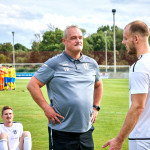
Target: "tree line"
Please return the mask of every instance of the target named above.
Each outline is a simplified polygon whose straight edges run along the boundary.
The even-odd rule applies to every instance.
[[[39,53],[44,52],[53,52],[60,53],[63,49],[64,51],[64,46],[62,42],[63,32],[61,29],[50,26],[49,25],[49,30],[45,31],[43,35],[37,34],[34,35],[35,38],[32,43],[31,49],[26,48],[25,46],[19,43],[17,43],[14,45],[16,56],[19,55],[20,57],[23,56],[27,55],[27,53],[30,55],[32,52],[32,55],[39,52]],[[89,55],[98,61],[95,55],[94,54],[95,52],[99,52],[103,53],[103,57],[104,57],[105,47],[105,40],[107,40],[107,50],[109,54],[113,53],[113,26],[105,25],[107,26],[102,26],[97,29],[97,32],[86,36],[86,31],[85,29],[81,29],[84,38],[83,39],[84,44],[83,49],[83,53],[85,53]],[[115,28],[116,38],[116,50],[118,57],[127,58],[123,55],[127,55],[123,52],[125,52],[125,48],[123,44],[122,45],[123,33],[123,29],[120,28],[116,26]],[[6,57],[5,53],[9,52],[10,56],[13,49],[13,47],[11,43],[0,43],[0,63],[5,63],[5,61],[10,61],[11,57],[7,58],[5,58],[9,56],[7,55]],[[26,58],[19,58],[18,62],[31,62],[31,60],[29,60],[29,56],[28,57],[28,61],[26,56]],[[122,61],[122,64],[126,65],[127,64],[131,64],[126,60],[119,60],[117,61]],[[113,61],[112,60],[108,59],[108,64],[112,65]],[[99,63],[105,64],[105,59],[104,61]],[[40,59],[42,58],[39,58],[39,62],[41,62]],[[122,55],[124,56],[119,56]]]
[[[84,44],[83,49],[83,51],[105,51],[105,31],[107,31],[107,37],[106,35],[107,43],[107,47],[108,51],[113,51],[113,27],[108,25],[106,26],[102,26],[98,28],[96,33],[91,34],[85,37],[86,33],[86,31],[85,29],[81,29],[82,32],[84,37],[83,40]],[[40,36],[39,34],[35,34],[35,39],[32,44],[32,50],[35,51],[62,51],[64,48],[64,46],[62,42],[63,32],[61,29],[57,28],[51,28],[43,34],[42,39],[41,41]],[[116,38],[116,50],[120,51],[124,51],[125,49],[125,47],[121,44],[123,35],[123,30],[120,28],[116,26],[115,28]]]

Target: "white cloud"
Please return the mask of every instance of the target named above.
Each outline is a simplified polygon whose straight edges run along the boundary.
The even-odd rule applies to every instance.
[[[0,1],[0,36],[0,43],[7,42],[12,42],[11,32],[15,30],[15,41],[20,43],[28,47],[31,47],[31,42],[34,38],[35,33],[42,33],[48,29],[48,24],[51,24],[63,30],[68,25],[72,24],[76,24],[80,27],[85,29],[89,34],[94,33],[100,26],[104,25],[108,25],[112,26],[113,22],[112,9],[116,9],[116,16],[115,14],[116,25],[119,27],[124,28],[125,25],[131,21],[136,20],[142,20],[146,22],[150,27],[149,6],[150,2],[147,0],[137,0],[133,1],[127,0],[104,0],[106,1],[100,0],[74,0],[76,1],[64,0],[32,0],[21,1],[15,0],[7,0],[3,1]]]

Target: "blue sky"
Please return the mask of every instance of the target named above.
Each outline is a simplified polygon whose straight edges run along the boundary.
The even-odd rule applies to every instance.
[[[117,26],[123,29],[125,25],[132,21],[136,20],[140,20],[145,21],[150,28],[150,13],[149,9],[150,5],[150,1],[148,0],[88,0],[30,0],[0,0],[0,43],[11,42],[12,44],[12,31],[16,32],[15,33],[15,43],[19,43],[31,49],[31,43],[35,38],[34,34],[40,34],[42,35],[45,31],[49,29],[50,24],[63,30],[68,25],[75,24],[82,28],[86,30],[87,35],[91,34],[96,32],[98,28],[103,25],[108,25],[113,26],[113,20],[112,9],[116,9],[115,20]]]

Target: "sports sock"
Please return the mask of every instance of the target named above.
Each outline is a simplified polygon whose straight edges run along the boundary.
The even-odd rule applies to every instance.
[[[25,137],[24,140],[24,150],[31,150],[32,146],[31,136],[27,136],[29,137]]]

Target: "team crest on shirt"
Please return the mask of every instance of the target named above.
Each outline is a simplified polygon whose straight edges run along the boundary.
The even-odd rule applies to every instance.
[[[68,67],[64,67],[64,71],[67,71],[65,72],[69,71],[69,68]]]
[[[88,70],[89,68],[87,63],[83,63],[83,66],[85,70]]]
[[[17,130],[13,130],[13,133],[16,134],[17,134]]]

